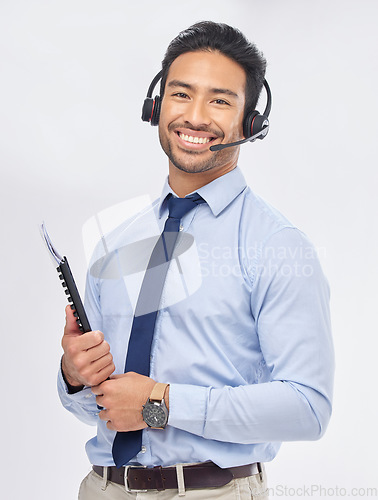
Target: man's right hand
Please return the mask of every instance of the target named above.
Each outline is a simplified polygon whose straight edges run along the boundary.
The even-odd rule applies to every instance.
[[[66,323],[62,340],[62,345],[64,352],[62,360],[62,369],[65,377],[68,383],[73,386],[95,386],[106,380],[114,371],[115,367],[109,345],[104,339],[103,333],[99,331],[92,331],[83,334],[79,328],[69,304],[66,308]]]

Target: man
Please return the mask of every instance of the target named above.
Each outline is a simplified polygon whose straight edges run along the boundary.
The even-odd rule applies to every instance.
[[[112,232],[106,239],[108,253],[104,256],[99,247],[95,253],[87,280],[86,307],[93,330],[81,336],[69,307],[63,341],[62,370],[59,375],[59,394],[64,405],[83,421],[97,425],[97,436],[87,443],[87,452],[94,469],[81,484],[80,498],[199,498],[268,498],[263,462],[273,460],[283,440],[316,440],[323,435],[331,414],[333,358],[328,305],[328,288],[313,247],[300,231],[247,187],[238,165],[239,146],[211,152],[210,146],[229,143],[243,138],[243,119],[255,108],[264,80],[265,60],[238,30],[222,24],[200,22],[179,34],[171,43],[164,58],[160,97],[159,138],[169,161],[169,175],[160,198],[148,208]],[[161,241],[168,254],[168,224],[175,224],[174,237],[167,272],[161,286],[153,273],[165,266],[150,264]],[[145,269],[151,256],[143,283],[136,284],[133,262],[140,259]],[[153,338],[138,343],[151,325],[134,332],[138,322],[152,318]],[[187,212],[174,216],[174,204],[191,204]],[[147,342],[148,370],[139,369]],[[121,257],[132,248],[138,248],[132,260]],[[156,223],[163,236],[156,241]],[[144,289],[151,294],[143,303]],[[136,447],[129,442],[136,435]]]

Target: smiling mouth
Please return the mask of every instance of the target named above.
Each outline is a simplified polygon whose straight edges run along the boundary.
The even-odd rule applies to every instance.
[[[208,144],[214,141],[217,137],[206,132],[198,132],[193,130],[194,134],[186,133],[190,130],[176,130],[177,136],[183,141],[194,146],[200,147]]]
[[[206,144],[214,140],[214,137],[203,137],[187,135],[180,132],[177,132],[178,136],[183,140],[194,144]]]

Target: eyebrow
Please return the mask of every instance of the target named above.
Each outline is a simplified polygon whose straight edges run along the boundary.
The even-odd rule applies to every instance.
[[[228,95],[236,98],[239,99],[240,97],[238,94],[233,91],[229,89],[219,88],[211,88],[210,91],[211,93]],[[168,82],[167,87],[180,87],[187,88],[191,90],[194,90],[194,86],[188,83],[178,80],[172,80]]]

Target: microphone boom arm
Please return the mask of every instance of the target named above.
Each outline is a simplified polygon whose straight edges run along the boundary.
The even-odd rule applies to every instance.
[[[262,130],[250,137],[249,138],[240,140],[235,142],[224,144],[220,144],[214,145],[209,148],[213,152],[221,150],[229,147],[236,146],[243,144],[247,142],[252,142],[256,140],[258,138],[263,137],[267,134],[269,129],[269,124],[262,129]]]

